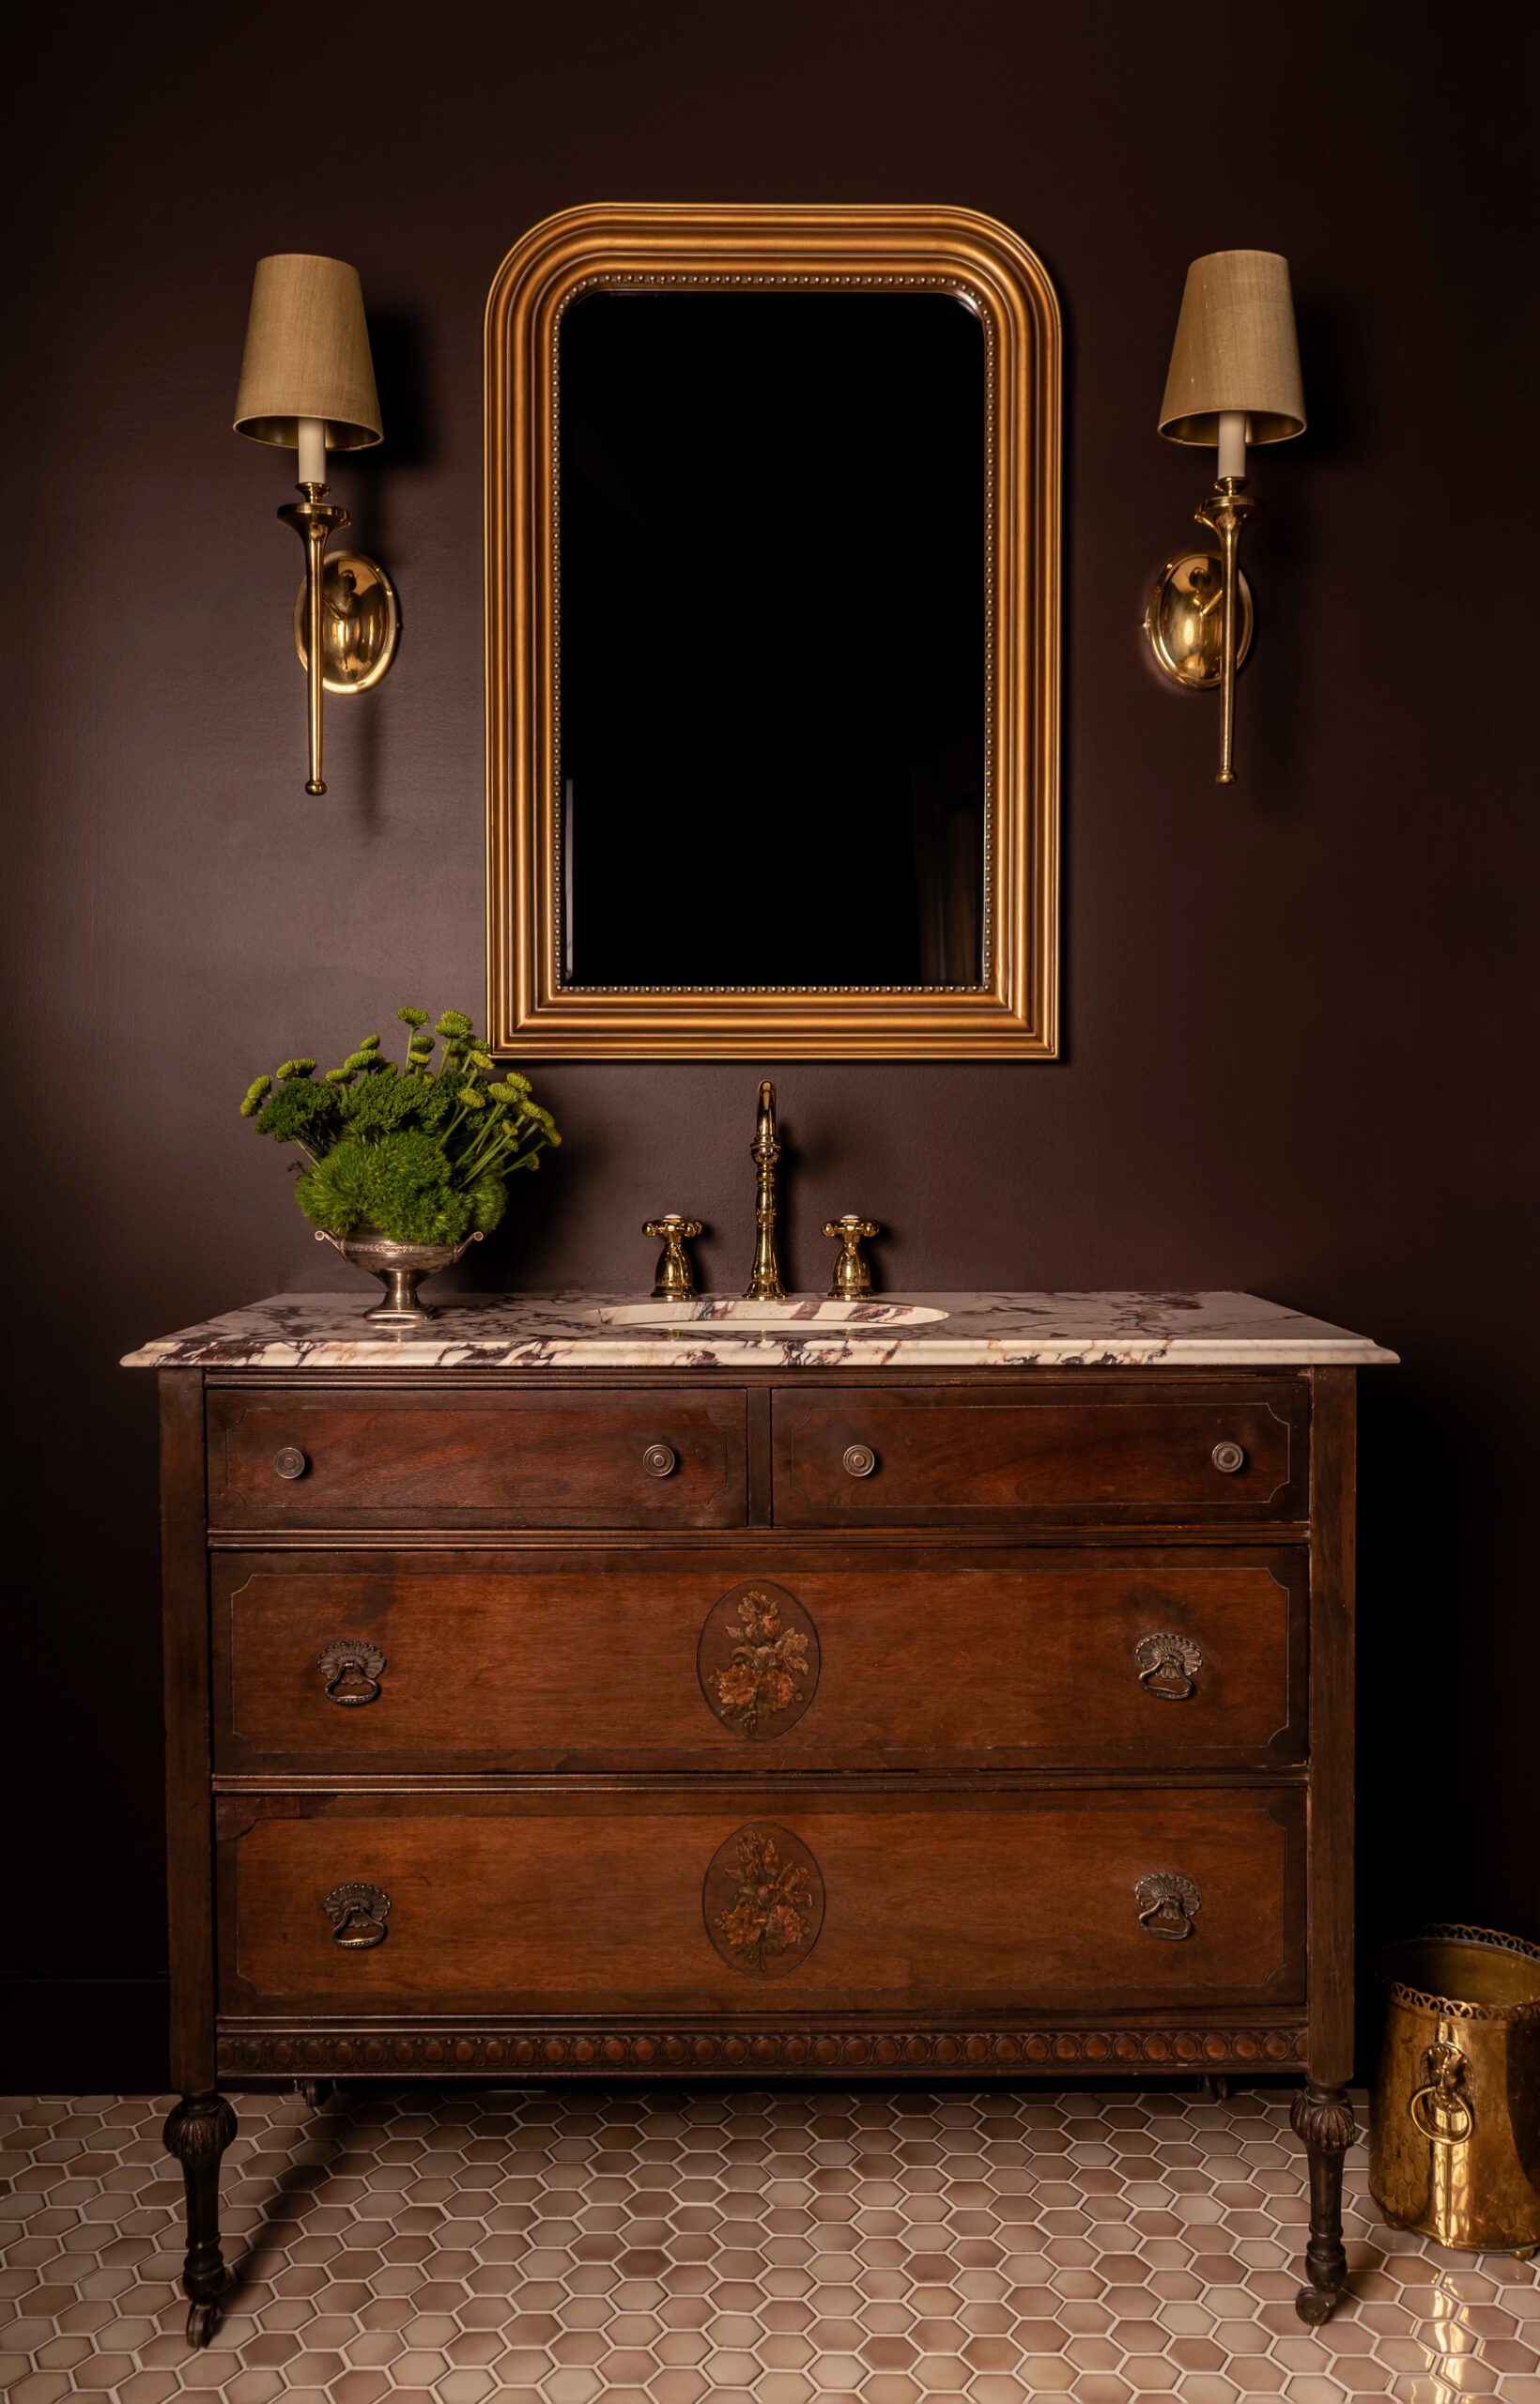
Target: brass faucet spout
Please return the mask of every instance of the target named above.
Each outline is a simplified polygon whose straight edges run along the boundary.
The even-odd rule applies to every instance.
[[[776,1170],[780,1149],[777,1120],[775,1086],[771,1080],[759,1082],[756,1134],[750,1148],[756,1166],[756,1240],[750,1280],[745,1290],[746,1300],[778,1300],[784,1298],[775,1247],[777,1207]]]

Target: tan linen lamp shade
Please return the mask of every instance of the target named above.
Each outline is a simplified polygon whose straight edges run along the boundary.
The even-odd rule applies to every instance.
[[[380,440],[382,430],[360,280],[356,269],[337,260],[302,254],[279,254],[257,262],[235,417],[235,430],[259,442],[297,448],[300,419],[324,421],[327,447],[344,451],[367,447]]]
[[[1275,442],[1299,435],[1306,424],[1287,261],[1279,254],[1258,251],[1231,251],[1200,257],[1189,269],[1160,419],[1160,433],[1180,443],[1213,445],[1219,441],[1221,413],[1243,412],[1248,420],[1247,439],[1253,445]]]

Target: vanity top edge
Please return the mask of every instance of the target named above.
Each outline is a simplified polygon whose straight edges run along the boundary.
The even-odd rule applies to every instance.
[[[594,1320],[595,1307],[633,1305],[640,1297],[584,1292],[447,1296],[422,1327],[404,1333],[370,1326],[371,1292],[283,1293],[146,1343],[123,1357],[123,1366],[292,1370],[383,1367],[465,1368],[759,1368],[1031,1366],[1300,1367],[1393,1364],[1399,1356],[1364,1336],[1258,1297],[1236,1292],[989,1292],[883,1294],[875,1302],[938,1307],[946,1316],[924,1323],[873,1324],[868,1333],[808,1321],[808,1333],[733,1330],[731,1321],[681,1321],[678,1327],[626,1326]]]

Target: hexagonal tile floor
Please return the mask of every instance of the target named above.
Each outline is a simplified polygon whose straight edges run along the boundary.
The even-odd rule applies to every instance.
[[[1540,2293],[1534,2263],[1442,2254],[1377,2224],[1360,2147],[1347,2166],[1350,2298],[1320,2334],[1304,2330],[1292,2309],[1305,2215],[1301,2151],[1288,2129],[1286,2090],[1245,2091],[1222,2104],[1184,2093],[982,2091],[362,2091],[311,2109],[297,2096],[236,2096],[241,2131],[224,2164],[226,2250],[239,2279],[211,2348],[188,2354],[179,2299],[180,2175],[160,2148],[165,2099],[25,2099],[0,2117],[0,2388],[16,2404],[85,2395],[150,2404],[198,2389],[244,2404],[292,2396],[355,2404],[412,2393],[451,2404],[920,2404],[936,2396],[1001,2404],[1064,2396],[1082,2404],[1339,2403],[1348,2397],[1540,2404]]]

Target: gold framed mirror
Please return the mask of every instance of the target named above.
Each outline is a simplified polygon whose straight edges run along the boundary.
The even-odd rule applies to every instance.
[[[991,218],[946,208],[612,206],[573,208],[538,225],[508,254],[488,295],[485,359],[485,588],[489,1029],[495,1049],[527,1057],[1055,1057],[1056,1054],[1060,331],[1053,285],[1027,245]]]

